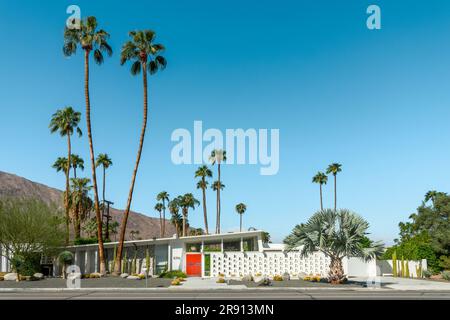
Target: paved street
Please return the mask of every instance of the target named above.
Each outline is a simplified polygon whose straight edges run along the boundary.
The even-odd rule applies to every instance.
[[[118,290],[61,291],[57,292],[48,290],[44,291],[0,292],[0,300],[20,299],[45,300],[81,300],[104,299],[137,300],[170,299],[193,300],[213,299],[215,300],[238,299],[252,299],[256,300],[273,299],[297,299],[301,300],[332,299],[348,299],[352,300],[365,299],[405,299],[409,300],[414,299],[424,300],[431,299],[441,299],[450,300],[450,291],[401,291],[385,289],[363,290],[299,290],[259,289],[237,290],[177,290],[160,288],[162,289],[156,289],[140,290],[136,289],[128,291],[124,290],[116,291]]]

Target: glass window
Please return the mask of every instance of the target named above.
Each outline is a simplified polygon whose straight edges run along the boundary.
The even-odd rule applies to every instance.
[[[240,240],[237,240],[233,241],[224,241],[224,251],[241,251],[240,242]]]
[[[256,243],[255,238],[249,238],[245,239],[244,237],[243,242],[243,247],[244,251],[258,251],[257,246],[257,241]]]
[[[189,252],[200,252],[201,250],[201,243],[186,243],[186,251]]]
[[[221,243],[219,242],[205,242],[204,245],[204,252],[220,252],[221,250]]]

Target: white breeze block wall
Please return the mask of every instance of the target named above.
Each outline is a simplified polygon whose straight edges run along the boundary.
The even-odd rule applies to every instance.
[[[259,273],[263,275],[273,276],[274,275],[281,275],[288,272],[291,276],[296,276],[300,273],[311,274],[325,276],[328,274],[330,259],[323,254],[318,252],[311,255],[306,258],[301,258],[300,252],[290,252],[286,253],[278,252],[225,252],[227,253],[211,252],[211,276],[216,277],[221,273],[228,277],[241,277],[249,274],[254,275]]]

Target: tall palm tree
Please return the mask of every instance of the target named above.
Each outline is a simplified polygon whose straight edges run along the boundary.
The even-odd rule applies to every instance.
[[[166,59],[159,54],[164,50],[164,46],[160,44],[155,44],[154,41],[156,35],[154,31],[148,30],[142,31],[133,31],[129,33],[132,40],[125,43],[122,48],[121,55],[121,66],[128,61],[133,61],[131,68],[132,75],[138,75],[142,69],[143,91],[143,119],[137,155],[126,206],[122,220],[118,247],[115,261],[114,274],[118,275],[120,273],[123,248],[127,223],[132,200],[135,181],[142,151],[147,123],[148,104],[147,89],[147,72],[154,75],[157,71],[166,68]]]
[[[327,174],[333,174],[334,178],[334,209],[336,212],[337,206],[337,173],[341,172],[342,171],[341,166],[342,168],[342,165],[338,163],[333,163],[329,165],[326,171]]]
[[[345,209],[337,211],[329,209],[325,209],[317,212],[309,219],[307,223],[295,226],[293,230],[289,236],[285,238],[284,242],[287,246],[287,250],[300,249],[303,257],[309,256],[315,252],[320,251],[330,258],[328,281],[334,284],[338,284],[345,281],[345,277],[342,262],[343,257],[357,257],[367,261],[375,258],[383,253],[383,246],[380,242],[373,243],[368,247],[364,245],[367,232],[369,226],[368,222],[358,215]]]
[[[73,170],[74,174],[74,178],[77,178],[77,170],[78,168],[82,170],[83,172],[84,168],[84,161],[80,156],[76,154],[72,154],[71,157],[71,166]]]
[[[197,206],[200,204],[198,200],[194,197],[192,193],[187,193],[182,196],[179,196],[178,199],[179,206],[182,208],[183,222],[183,229],[182,227],[183,233],[182,231],[183,236],[187,236],[187,230],[186,225],[188,216],[188,212],[189,208],[191,208],[195,211],[195,206]]]
[[[52,168],[56,169],[57,172],[63,171],[62,172],[66,173],[67,168],[67,164],[68,162],[66,157],[58,157],[57,159],[52,166]]]
[[[71,186],[72,190],[71,197],[72,203],[73,221],[75,237],[77,239],[81,237],[81,221],[87,218],[88,214],[92,207],[92,200],[90,199],[88,194],[92,187],[90,184],[90,178],[71,178]]]
[[[226,161],[226,151],[225,151],[221,149],[216,149],[211,152],[209,159],[212,164],[213,165],[217,163],[218,171],[218,180],[217,180],[220,184],[221,180],[221,163]],[[218,188],[214,189],[217,193],[216,214],[216,233],[220,233],[220,219],[221,211],[220,192],[222,188]]]
[[[208,187],[209,182],[205,180],[208,178],[212,177],[212,172],[206,165],[202,165],[204,166],[199,167],[195,173],[195,177],[201,177],[201,180],[197,182],[197,189],[202,189],[203,203],[204,221],[206,234],[209,234],[207,215],[206,196],[206,190]]]
[[[163,237],[163,220],[162,213],[164,209],[165,211],[165,207],[163,203],[158,202],[155,206],[154,209],[159,212],[160,228],[160,237]]]
[[[320,207],[322,211],[323,209],[323,204],[322,189],[322,185],[326,184],[328,180],[328,179],[327,175],[322,172],[318,172],[312,179],[313,184],[314,183],[318,183],[320,187]]]
[[[102,153],[97,156],[95,166],[96,164],[96,167],[102,166],[103,170],[103,182],[102,195],[103,203],[105,203],[105,199],[106,175],[106,169],[108,169],[113,163],[112,161],[107,154]]]
[[[179,213],[179,198],[174,199],[168,203],[169,210],[171,214],[171,218],[170,220],[171,222],[175,227],[177,237],[179,237],[181,233],[180,227],[182,223],[182,217]]]
[[[65,168],[66,179],[65,204],[66,226],[66,237],[65,242],[67,246],[69,242],[69,236],[70,232],[69,227],[70,211],[69,202],[70,188],[69,184],[70,174],[70,168],[69,164],[71,163],[71,136],[75,129],[80,137],[82,134],[82,130],[78,127],[81,117],[81,113],[76,111],[72,107],[68,106],[53,113],[49,126],[51,133],[59,132],[62,137],[67,136],[67,143],[68,151],[67,162],[65,166],[63,165],[64,170]]]
[[[162,217],[162,221],[161,219],[162,225],[161,223],[162,232],[161,236],[164,237],[165,235],[165,226],[166,222],[165,215],[166,206],[166,202],[169,202],[169,196],[171,196],[167,193],[169,192],[163,191],[159,193],[156,198],[157,201],[162,201],[163,206],[162,211],[163,212]]]
[[[235,208],[236,212],[240,215],[240,232],[242,232],[242,217],[245,212],[247,208],[245,204],[243,203],[238,203]]]
[[[98,24],[96,18],[92,16],[89,16],[80,21],[79,28],[65,28],[64,35],[64,39],[63,52],[65,56],[70,56],[76,53],[78,45],[84,52],[84,90],[86,106],[86,120],[88,135],[92,174],[92,179],[94,194],[94,204],[97,223],[98,245],[98,250],[100,265],[100,273],[106,274],[106,266],[103,243],[102,218],[100,211],[96,174],[95,157],[91,125],[91,111],[89,85],[89,62],[91,51],[96,64],[100,65],[104,62],[103,52],[110,56],[112,55],[112,49],[108,43],[109,35],[104,29],[97,29]]]

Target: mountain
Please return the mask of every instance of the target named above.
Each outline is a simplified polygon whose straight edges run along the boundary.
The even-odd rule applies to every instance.
[[[0,197],[25,197],[36,198],[48,203],[54,203],[63,209],[63,191],[49,187],[43,184],[31,181],[13,174],[7,173],[0,171]],[[127,226],[127,239],[131,239],[130,232],[131,230],[139,231],[138,238],[147,239],[155,237],[159,237],[160,230],[159,223],[159,218],[153,218],[137,212],[130,211]],[[123,215],[123,211],[111,207],[110,212],[113,221],[117,221],[120,223]],[[166,237],[170,237],[175,233],[175,229],[168,219],[166,221]],[[117,239],[112,236],[113,241]]]

